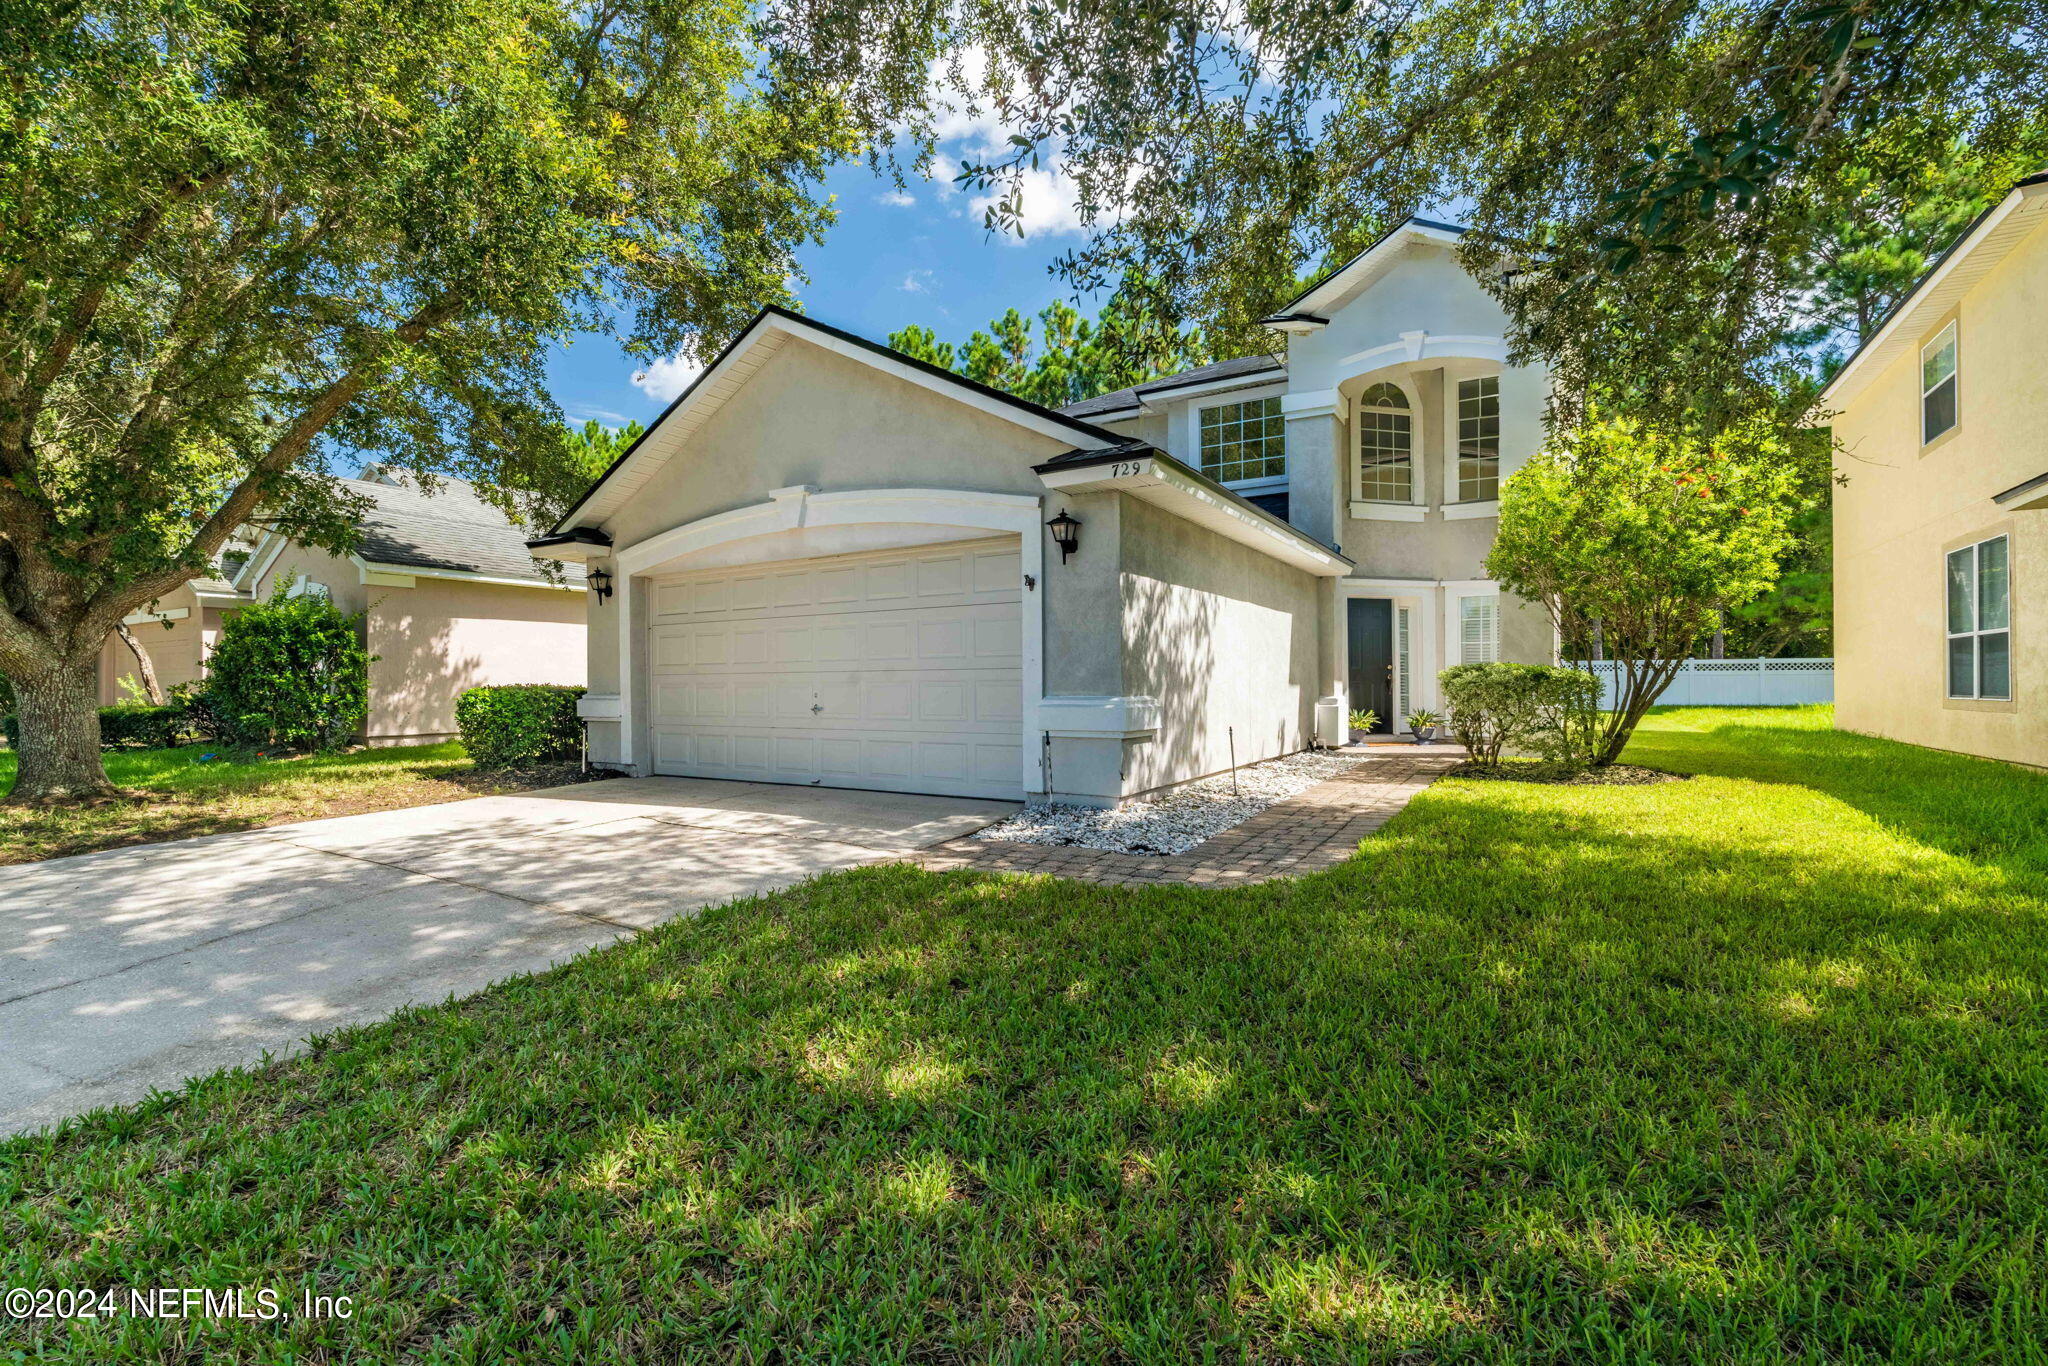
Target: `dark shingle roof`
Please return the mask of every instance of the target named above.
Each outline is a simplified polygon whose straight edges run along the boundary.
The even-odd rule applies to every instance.
[[[1063,415],[1074,418],[1091,419],[1111,416],[1124,410],[1138,408],[1145,397],[1188,386],[1262,374],[1267,371],[1284,372],[1284,362],[1274,356],[1256,355],[1220,361],[1071,404],[1057,410]]]
[[[359,553],[367,562],[403,568],[433,569],[528,580],[538,584],[549,581],[527,549],[524,532],[464,481],[441,477],[431,495],[412,485],[356,480],[341,480],[349,492],[367,497],[374,505],[362,515]],[[563,569],[568,582],[581,582],[584,571],[581,565],[565,564]]]

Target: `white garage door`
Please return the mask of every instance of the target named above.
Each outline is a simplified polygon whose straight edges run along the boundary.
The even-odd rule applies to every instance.
[[[650,640],[653,766],[657,773],[954,795],[1016,798],[1021,789],[1021,561],[1016,537],[694,572],[652,582]]]

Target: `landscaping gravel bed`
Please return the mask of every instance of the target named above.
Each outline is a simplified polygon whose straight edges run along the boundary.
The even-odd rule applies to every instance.
[[[1127,853],[1170,855],[1181,853],[1246,820],[1258,812],[1349,770],[1367,756],[1305,752],[1244,767],[1234,774],[1226,773],[1182,787],[1156,802],[1132,802],[1117,810],[1055,805],[1033,808],[978,832],[974,838],[1053,846],[1078,846]]]

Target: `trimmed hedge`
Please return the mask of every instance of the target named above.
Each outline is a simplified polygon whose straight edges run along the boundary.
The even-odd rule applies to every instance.
[[[587,689],[570,685],[517,684],[475,687],[466,690],[457,698],[456,717],[463,744],[473,762],[484,769],[572,758],[579,752],[582,729],[575,705]]]
[[[181,703],[154,706],[138,703],[122,703],[98,709],[103,750],[168,748],[181,744],[194,728],[190,707]],[[10,748],[19,749],[19,718],[10,714],[0,718],[0,727]]]
[[[1502,749],[1533,748],[1548,762],[1579,770],[1591,764],[1596,747],[1600,685],[1588,672],[1566,667],[1496,662],[1464,664],[1445,669],[1438,675],[1450,714],[1450,730],[1478,764],[1498,766]]]

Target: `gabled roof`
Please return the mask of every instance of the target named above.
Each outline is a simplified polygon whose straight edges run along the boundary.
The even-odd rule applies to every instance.
[[[350,492],[367,496],[373,504],[360,521],[361,540],[356,555],[373,565],[529,580],[541,585],[549,582],[525,545],[525,532],[465,481],[444,476],[438,479],[431,495],[409,482],[341,480]],[[580,566],[566,571],[571,581],[580,577]]]
[[[796,338],[936,392],[943,393],[1037,433],[1062,442],[1113,443],[1119,438],[1082,420],[1011,395],[779,306],[764,307],[753,320],[582,496],[541,541],[553,540],[575,527],[599,524],[640,489],[729,398],[790,338]]]
[[[1375,279],[1405,246],[1419,241],[1454,247],[1466,231],[1464,227],[1411,216],[1383,234],[1356,256],[1324,275],[1277,312],[1262,320],[1266,326],[1284,329],[1289,324],[1321,325],[1330,309],[1348,295]]]
[[[1254,355],[1215,362],[1064,406],[1058,411],[1070,417],[1093,419],[1139,412],[1154,396],[1169,397],[1173,391],[1237,378],[1256,379],[1284,377],[1286,366],[1281,358],[1265,355]]]
[[[530,582],[538,586],[554,586],[525,545],[525,532],[465,481],[441,475],[431,495],[401,476],[380,476],[373,479],[338,479],[347,492],[366,498],[371,503],[358,522],[361,538],[353,557],[367,567],[434,575]],[[236,583],[252,586],[274,557],[263,555],[260,546],[236,575]],[[565,576],[571,583],[580,582],[584,571],[581,565],[565,566]],[[264,538],[264,547],[280,539],[274,533]]]
[[[2007,195],[1970,225],[1900,300],[1820,394],[1816,405],[1823,408],[1853,398],[1866,384],[1917,343],[1919,337],[2035,229],[2048,220],[2048,172],[2018,180]]]

